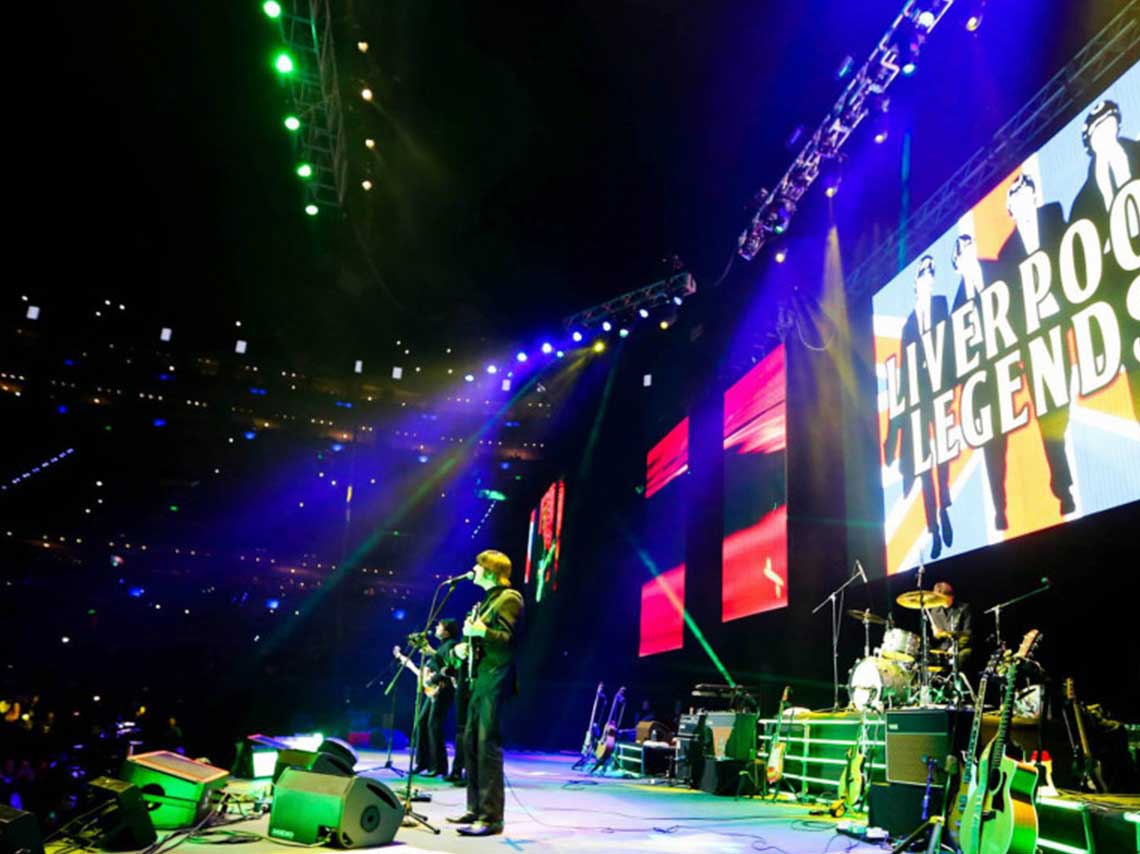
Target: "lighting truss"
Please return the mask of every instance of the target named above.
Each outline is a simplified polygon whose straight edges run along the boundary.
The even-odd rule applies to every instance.
[[[769,239],[786,231],[800,199],[819,176],[821,162],[836,156],[852,132],[869,113],[871,99],[883,95],[900,73],[900,59],[911,44],[920,45],[952,6],[954,0],[908,0],[861,68],[856,72],[830,111],[808,140],[786,172],[771,190],[760,190],[758,208],[749,225],[740,236],[738,253],[747,260],[752,260]]]
[[[1083,107],[1088,100],[1140,56],[1140,0],[1130,0],[1117,15],[1100,31],[1020,109],[994,133],[992,141],[977,151],[898,229],[887,238],[847,277],[846,286],[849,294],[856,296],[883,283],[897,272],[900,264],[899,251],[904,235],[909,246],[928,246],[968,204],[974,204],[1027,156],[1053,135]]]
[[[283,41],[294,59],[295,71],[283,76],[287,86],[291,112],[301,120],[301,127],[294,134],[296,162],[312,164],[313,175],[303,183],[306,204],[315,204],[319,207],[340,207],[344,199],[347,169],[341,101],[337,72],[330,0],[282,0],[282,13],[279,19]]]
[[[689,272],[680,272],[668,278],[634,291],[629,292],[603,303],[579,312],[564,319],[563,324],[566,329],[584,329],[599,325],[606,320],[619,321],[633,315],[641,309],[650,310],[673,303],[676,298],[683,298],[695,293],[697,289],[696,282]]]

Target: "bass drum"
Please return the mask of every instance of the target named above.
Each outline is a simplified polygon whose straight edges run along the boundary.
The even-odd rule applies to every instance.
[[[851,671],[847,688],[851,705],[858,711],[869,710],[881,711],[891,707],[902,705],[909,701],[912,691],[913,674],[896,661],[874,657],[867,657],[858,662]]]

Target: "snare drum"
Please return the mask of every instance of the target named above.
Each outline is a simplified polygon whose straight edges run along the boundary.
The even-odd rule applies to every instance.
[[[870,709],[880,711],[886,708],[903,704],[908,700],[912,691],[913,673],[896,661],[873,657],[868,657],[859,661],[849,675],[848,692],[851,705],[858,710]]]
[[[912,663],[920,653],[921,641],[917,634],[898,628],[891,628],[885,632],[882,644],[880,648],[880,657],[888,659]]]

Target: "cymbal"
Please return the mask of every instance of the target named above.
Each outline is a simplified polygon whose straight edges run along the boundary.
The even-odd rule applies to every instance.
[[[900,594],[896,599],[897,604],[905,608],[912,609],[947,607],[951,604],[951,600],[944,595],[924,590],[911,590]]]
[[[928,665],[926,669],[931,673],[939,673],[944,671],[945,667],[941,665]]]
[[[874,614],[868,610],[863,611],[851,609],[846,612],[848,616],[857,620],[871,624],[878,625],[886,625],[885,619]]]

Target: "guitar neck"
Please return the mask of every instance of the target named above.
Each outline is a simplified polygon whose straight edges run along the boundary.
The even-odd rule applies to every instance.
[[[991,751],[991,763],[996,765],[1004,755],[1012,714],[1013,706],[1012,701],[1018,667],[1017,660],[1010,662],[1000,714],[999,726],[994,741],[994,745]]]
[[[963,779],[967,784],[973,779],[974,764],[984,713],[985,698],[988,685],[988,671],[980,681],[974,715],[971,726],[971,732],[965,759],[965,765],[962,772]]]

